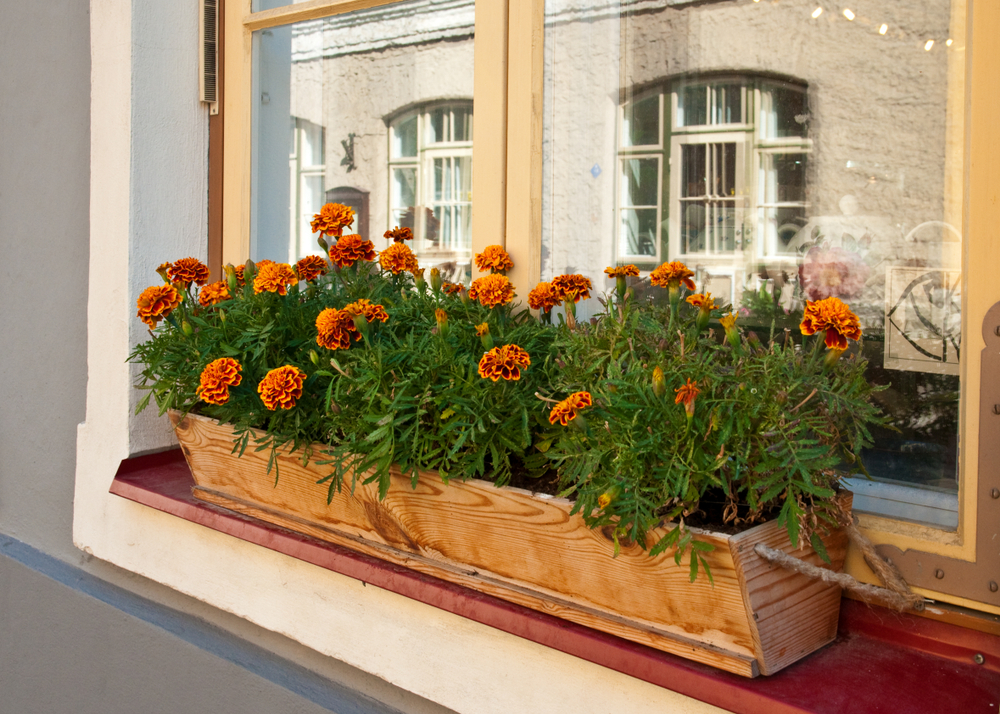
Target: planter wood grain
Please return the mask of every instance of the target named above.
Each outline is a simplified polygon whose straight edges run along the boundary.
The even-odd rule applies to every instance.
[[[415,490],[409,478],[395,472],[386,500],[379,502],[374,484],[337,494],[328,506],[325,487],[315,483],[330,472],[329,466],[302,465],[300,455],[288,453],[279,456],[280,479],[266,473],[269,451],[255,452],[249,446],[240,459],[233,454],[233,429],[203,416],[170,414],[195,481],[194,494],[198,499],[580,624],[748,677],[774,673],[836,638],[841,590],[773,566],[753,553],[758,541],[827,568],[811,549],[792,549],[785,531],[771,521],[734,536],[693,529],[699,538],[716,546],[707,556],[714,578],[714,588],[703,575],[690,584],[687,558],[677,567],[670,551],[652,559],[639,546],[624,546],[616,559],[609,533],[589,529],[567,500],[473,480],[444,484],[433,472],[422,475]],[[834,569],[842,569],[847,539],[841,531],[824,539]]]

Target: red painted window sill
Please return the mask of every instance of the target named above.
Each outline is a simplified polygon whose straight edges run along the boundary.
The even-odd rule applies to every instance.
[[[728,710],[748,714],[830,714],[888,712],[911,714],[978,713],[1000,714],[1000,636],[843,600],[839,637],[834,643],[773,676],[749,680],[666,654],[467,589],[196,501],[191,495],[192,477],[179,449],[122,461],[111,488],[111,493],[482,623]]]

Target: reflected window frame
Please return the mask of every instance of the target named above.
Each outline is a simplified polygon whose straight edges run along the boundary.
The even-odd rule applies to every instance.
[[[386,230],[399,226],[412,228],[414,235],[414,250],[424,268],[454,263],[454,267],[446,277],[451,280],[468,282],[471,276],[471,220],[464,229],[461,216],[471,217],[472,198],[471,181],[474,127],[473,99],[449,99],[421,103],[387,117],[388,132],[387,209],[388,224]],[[465,198],[455,197],[454,187],[451,196],[434,197],[436,162],[443,162],[449,166],[464,158],[469,168],[468,177],[462,182],[468,186]],[[398,155],[394,150],[398,127],[416,118],[416,142],[414,155]],[[394,183],[399,170],[412,170],[415,180],[412,191],[415,201],[413,206],[395,205],[399,195]],[[434,142],[434,114],[443,111],[447,118],[445,139]],[[467,121],[464,131],[466,138],[455,140],[457,122]],[[445,215],[449,224],[441,226],[438,214]],[[447,239],[450,245],[442,246],[442,241]]]

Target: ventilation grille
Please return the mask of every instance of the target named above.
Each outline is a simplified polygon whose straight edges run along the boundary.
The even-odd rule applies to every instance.
[[[218,0],[201,0],[200,43],[201,47],[200,66],[200,97],[201,101],[213,103],[217,101],[218,34]]]

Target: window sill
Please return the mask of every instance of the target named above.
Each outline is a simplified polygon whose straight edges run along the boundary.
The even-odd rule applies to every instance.
[[[110,490],[113,494],[370,584],[725,709],[753,714],[868,712],[882,711],[886,702],[893,702],[893,709],[914,714],[946,711],[999,712],[1000,702],[1000,636],[873,607],[845,599],[842,606],[839,637],[833,644],[772,677],[748,680],[681,659],[381,561],[197,502],[191,495],[192,478],[179,449],[122,461]],[[818,682],[837,682],[836,687],[817,687]],[[986,659],[980,666],[973,661],[978,653]]]

